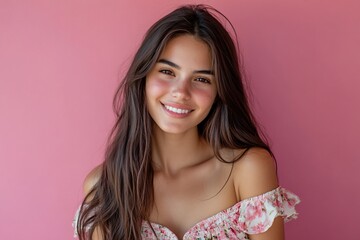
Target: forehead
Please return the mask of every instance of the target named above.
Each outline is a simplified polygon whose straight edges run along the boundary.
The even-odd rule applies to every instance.
[[[173,38],[167,42],[158,59],[165,59],[171,61],[175,63],[181,67],[187,67],[206,69],[211,69],[212,63],[211,51],[207,43],[200,39],[192,35],[188,34],[184,34]]]

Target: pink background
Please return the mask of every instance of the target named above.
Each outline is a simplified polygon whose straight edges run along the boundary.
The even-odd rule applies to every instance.
[[[360,5],[357,0],[350,1],[332,0],[262,0],[202,1],[76,0],[50,1],[46,0],[20,1],[0,0],[0,239],[52,239],[57,240],[72,239],[72,217],[82,197],[82,182],[87,172],[102,159],[106,139],[113,121],[111,101],[117,84],[147,28],[157,19],[181,3],[208,3],[222,11],[232,22],[237,30],[247,73],[254,97],[253,102],[259,120],[268,134],[278,161],[281,185],[297,193],[303,201],[298,207],[299,219],[286,225],[287,239],[299,240],[310,239],[359,239],[358,227],[360,210],[359,172],[360,100],[360,46]]]

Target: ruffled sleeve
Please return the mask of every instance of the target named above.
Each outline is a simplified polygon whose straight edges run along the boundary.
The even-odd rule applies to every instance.
[[[80,205],[76,212],[74,217],[73,220],[72,224],[74,231],[74,238],[78,239],[79,235],[78,237],[79,234],[77,230],[77,226],[80,218],[80,212],[87,208],[89,206],[85,204],[86,205]],[[85,232],[89,231],[89,230],[91,226],[87,226],[85,229]],[[88,217],[90,217],[94,216],[94,212],[91,212],[90,216]]]
[[[242,231],[246,232],[248,234],[256,234],[261,233],[266,231],[270,228],[273,223],[275,218],[279,216],[283,217],[285,222],[289,221],[296,218],[298,214],[295,209],[295,205],[301,202],[300,201],[299,197],[291,192],[281,187],[279,187],[271,191],[255,197],[243,200],[241,203],[239,210],[239,216],[238,223]]]
[[[77,210],[74,217],[72,224],[72,226],[74,230],[74,238],[77,238],[78,236],[77,228],[77,224],[79,219],[79,216],[81,205]]]

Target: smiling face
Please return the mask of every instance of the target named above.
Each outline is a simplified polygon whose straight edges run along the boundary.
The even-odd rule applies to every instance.
[[[146,101],[149,113],[154,121],[156,127],[167,133],[177,134],[197,129],[197,125],[208,115],[217,94],[216,81],[213,71],[210,50],[207,44],[192,35],[182,35],[172,39],[167,43],[158,60],[146,77]]]

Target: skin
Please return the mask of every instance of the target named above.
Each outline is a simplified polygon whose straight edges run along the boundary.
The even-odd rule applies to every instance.
[[[153,131],[157,134],[167,133],[181,137],[188,134],[193,135],[197,130],[197,126],[208,114],[212,106],[217,93],[215,78],[212,72],[210,50],[206,44],[190,35],[184,35],[175,38],[169,41],[152,70],[148,74],[146,80],[146,99],[149,112],[155,123]],[[167,109],[171,107],[183,111],[180,114]],[[160,136],[155,138],[161,138]]]
[[[242,158],[233,164],[224,163],[215,158],[212,148],[198,135],[197,126],[207,115],[216,97],[216,80],[212,72],[210,48],[203,42],[191,35],[183,35],[170,40],[161,54],[158,61],[148,75],[146,81],[146,99],[149,112],[154,122],[152,144],[152,153],[154,172],[154,198],[155,202],[150,215],[150,221],[167,227],[180,239],[196,223],[232,206],[239,201],[256,196],[272,190],[278,186],[274,161],[269,153],[263,149],[253,148],[246,152]],[[267,239],[278,240],[284,239],[283,220],[278,216],[268,231],[264,233],[249,236],[253,240],[263,240]],[[85,192],[88,192],[99,177],[101,169],[97,168],[85,180]],[[224,149],[220,152],[223,158],[230,161],[236,156],[243,153],[243,149]],[[166,109],[165,105],[178,108],[180,113],[174,113]],[[93,235],[93,239],[103,239],[98,229]]]

